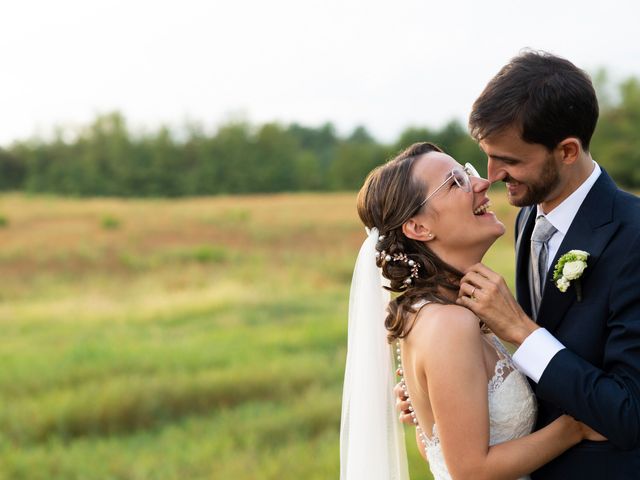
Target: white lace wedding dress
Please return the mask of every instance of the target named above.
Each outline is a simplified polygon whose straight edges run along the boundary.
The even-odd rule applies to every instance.
[[[496,336],[489,333],[483,336],[494,348],[498,357],[493,376],[488,383],[488,400],[490,427],[490,446],[530,434],[534,426],[537,412],[537,405],[535,397],[525,376],[516,369],[509,354]],[[440,443],[435,423],[429,436],[417,425],[434,480],[451,480]],[[528,480],[528,476],[520,480]]]

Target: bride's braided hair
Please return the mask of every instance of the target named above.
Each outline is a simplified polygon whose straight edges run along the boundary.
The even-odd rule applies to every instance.
[[[406,336],[414,325],[409,322],[416,310],[411,306],[421,299],[444,304],[453,303],[443,294],[443,290],[449,290],[457,293],[462,273],[442,260],[423,242],[411,239],[403,234],[402,225],[419,211],[420,205],[427,193],[423,184],[413,178],[413,165],[420,156],[430,152],[441,152],[441,149],[432,143],[422,142],[413,144],[393,159],[373,170],[368,176],[358,195],[357,204],[358,213],[363,223],[369,228],[377,227],[380,233],[380,238],[375,248],[381,253],[376,260],[384,275],[390,282],[389,291],[399,294],[390,301],[385,322],[390,342]],[[407,255],[401,260],[394,260],[402,254]]]

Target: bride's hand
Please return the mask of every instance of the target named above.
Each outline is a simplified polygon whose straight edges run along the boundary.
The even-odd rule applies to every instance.
[[[583,440],[596,441],[605,441],[608,439],[587,425],[575,419],[571,415],[563,414],[556,421],[565,426],[566,431],[573,435],[577,435],[576,439],[578,442]]]
[[[575,440],[572,441],[577,444],[584,440],[595,441],[605,441],[608,439],[585,424],[575,419],[571,415],[565,414],[557,418],[553,423],[556,423],[562,427],[563,435],[568,435]]]
[[[608,439],[602,435],[594,430],[592,428],[581,422],[577,421],[578,425],[580,428],[583,440],[598,441],[605,441]]]

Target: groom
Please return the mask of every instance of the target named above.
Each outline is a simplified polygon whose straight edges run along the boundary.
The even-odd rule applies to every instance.
[[[517,346],[513,361],[530,379],[539,402],[537,429],[566,412],[608,438],[602,442],[583,442],[532,474],[532,479],[640,479],[640,199],[620,190],[592,158],[588,147],[598,118],[598,105],[590,77],[568,61],[546,53],[526,52],[513,59],[491,80],[472,108],[469,125],[472,134],[488,157],[488,180],[506,182],[509,202],[521,208],[516,221],[516,286],[518,302],[513,298],[502,277],[478,263],[463,278],[458,302],[474,311],[499,337]],[[559,259],[573,249],[589,253],[584,271],[578,262],[565,292],[552,278]]]

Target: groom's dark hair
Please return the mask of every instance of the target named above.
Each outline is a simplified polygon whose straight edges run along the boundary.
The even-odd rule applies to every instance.
[[[588,75],[567,60],[545,52],[527,50],[514,58],[493,77],[474,104],[469,119],[469,130],[477,142],[514,125],[520,130],[522,139],[527,142],[541,144],[551,150],[567,137],[575,137],[579,139],[584,150],[588,151],[591,138],[595,129],[599,113],[598,103],[593,85]]]

